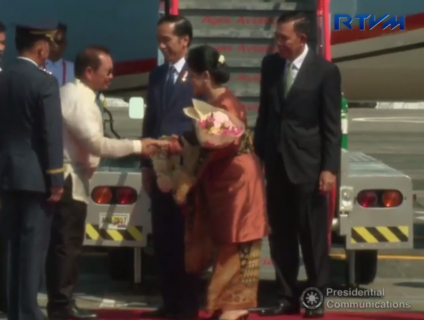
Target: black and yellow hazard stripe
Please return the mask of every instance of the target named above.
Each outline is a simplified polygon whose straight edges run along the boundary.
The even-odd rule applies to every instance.
[[[408,242],[410,237],[409,234],[409,226],[378,226],[376,227],[356,227],[352,228],[351,233],[351,244],[362,243],[399,243]]]
[[[99,228],[99,225],[90,224],[86,224],[86,232],[85,230],[86,239],[91,240],[107,240],[120,242],[121,241],[142,241],[142,227],[138,226],[128,226],[126,230],[105,229]]]

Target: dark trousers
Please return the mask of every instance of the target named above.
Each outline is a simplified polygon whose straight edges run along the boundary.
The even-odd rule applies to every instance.
[[[49,232],[54,211],[54,205],[46,203],[46,195],[41,193],[18,191],[1,191],[0,193],[0,200],[1,204],[0,213],[2,225],[2,232],[6,237],[9,251],[7,276],[8,280],[8,319],[13,320],[44,320],[45,318],[37,302],[37,297],[38,291],[41,285],[42,274],[44,271],[45,259],[49,241]]]
[[[327,203],[325,195],[320,194],[318,187],[318,180],[304,184],[294,184],[290,182],[281,155],[277,152],[269,154],[265,165],[267,184],[267,199],[269,222],[271,229],[271,233],[269,237],[271,254],[276,270],[281,299],[296,299],[299,294],[296,290],[299,267],[299,241],[301,248],[309,286],[324,290],[327,285],[329,274],[329,260],[327,238]]]
[[[72,197],[72,180],[69,176],[65,182],[64,193],[55,213],[51,229],[51,239],[46,262],[46,285],[48,297],[48,304],[47,308],[49,312],[61,312],[66,313],[74,302],[73,295],[78,279],[78,271],[82,252],[85,229],[86,209],[86,204],[79,201],[75,201]]]
[[[7,243],[4,237],[0,237],[0,312],[4,312],[4,314],[7,310],[7,260],[8,252],[7,247],[8,249]],[[0,222],[2,219],[0,215],[0,217]],[[0,205],[1,207],[1,202]]]
[[[160,290],[164,307],[171,312],[180,313],[178,312],[189,313],[198,311],[198,303],[196,287],[196,277],[186,273],[185,269],[184,234],[184,218],[179,207],[175,203],[170,193],[162,193],[154,183],[151,196],[152,216],[152,223],[155,255],[158,264],[160,281]]]

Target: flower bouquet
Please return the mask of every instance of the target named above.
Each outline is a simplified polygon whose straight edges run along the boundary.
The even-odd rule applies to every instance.
[[[195,165],[200,153],[200,147],[196,146],[192,146],[183,138],[184,145],[176,151],[173,146],[179,145],[178,140],[176,136],[170,137],[165,136],[160,139],[166,139],[171,141],[170,148],[167,150],[163,150],[151,157],[154,171],[155,171],[158,188],[164,193],[173,192],[173,197],[177,204],[181,205],[185,203],[187,194],[196,181],[195,177],[193,174]],[[184,159],[184,163],[182,164],[182,159]]]
[[[195,121],[195,126],[196,136],[199,143],[193,146],[182,137],[182,146],[178,141],[178,136],[160,138],[171,140],[171,147],[158,153],[152,157],[153,167],[157,177],[157,182],[159,189],[163,192],[173,192],[174,199],[179,206],[186,202],[187,194],[197,181],[198,167],[201,156],[202,148],[209,149],[215,149],[222,148],[229,145],[244,133],[245,128],[244,123],[236,117],[222,109],[214,107],[202,101],[193,99],[193,107],[188,107],[184,109],[184,113]],[[173,151],[173,145],[180,146]]]
[[[180,155],[176,154],[170,154],[168,150],[162,150],[151,157],[154,170],[156,174],[158,188],[163,192],[166,193],[170,192],[175,184],[175,180],[179,177],[181,169],[181,159]],[[177,136],[167,137],[169,136],[164,136],[160,138],[173,141],[177,139]]]
[[[195,120],[195,128],[197,137],[201,146],[207,148],[213,149],[225,147],[233,142],[244,133],[245,128],[244,123],[235,116],[228,112],[220,108],[215,107],[205,102],[199,100],[193,99],[193,107],[184,108],[184,113],[189,117]]]

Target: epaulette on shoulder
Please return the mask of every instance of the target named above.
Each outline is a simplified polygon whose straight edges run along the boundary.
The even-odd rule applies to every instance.
[[[44,68],[41,67],[38,69],[50,75],[52,75],[52,72],[51,72]]]

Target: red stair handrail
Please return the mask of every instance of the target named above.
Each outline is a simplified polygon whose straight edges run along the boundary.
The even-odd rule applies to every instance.
[[[170,10],[169,14],[174,15],[178,15],[179,13],[179,0],[167,0],[170,1]]]
[[[325,58],[330,61],[332,60],[331,49],[331,33],[330,10],[330,0],[318,0],[317,9],[317,17],[322,19],[322,30],[320,30],[323,34],[322,33],[323,44],[322,42],[323,48],[322,53]],[[337,191],[338,185],[331,191],[329,195],[328,218],[328,242],[329,248],[331,251],[332,222],[336,211],[337,197]]]

